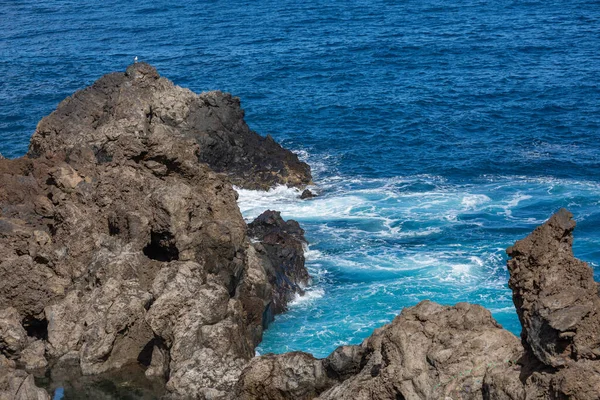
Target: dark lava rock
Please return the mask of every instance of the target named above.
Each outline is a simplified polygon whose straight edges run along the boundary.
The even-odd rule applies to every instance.
[[[172,398],[220,398],[230,392],[261,338],[266,318],[281,307],[281,292],[290,291],[290,283],[275,279],[273,288],[266,271],[275,269],[268,256],[259,253],[249,240],[230,180],[249,186],[310,181],[310,175],[301,174],[283,161],[296,157],[274,144],[263,144],[260,155],[249,156],[253,151],[247,140],[265,141],[247,129],[237,100],[219,92],[197,95],[158,76],[153,67],[140,63],[129,68],[125,74],[111,74],[62,102],[55,112],[41,121],[32,139],[28,156],[13,160],[0,159],[0,352],[7,361],[7,380],[0,380],[0,397],[14,388],[10,375],[30,379],[23,371],[12,372],[13,365],[34,368],[50,363],[56,369],[64,363],[76,364],[84,375],[97,375],[139,364],[147,376],[158,381],[166,379],[166,390]],[[277,246],[282,246],[283,263],[294,260],[293,268],[303,269],[303,259],[289,236],[280,244],[265,238],[265,254],[278,254]],[[209,151],[232,151],[229,178],[201,162]],[[249,165],[271,148],[278,148],[282,170],[265,172],[272,164]],[[233,147],[207,146],[205,138],[221,137]],[[287,223],[282,232],[302,231],[297,225]]]
[[[315,197],[315,196],[309,189],[305,189],[301,194],[300,198],[303,199],[310,199]]]
[[[530,359],[539,362],[538,370],[531,375],[526,382],[528,387],[537,386],[539,391],[548,398],[600,399],[600,298],[598,292],[598,283],[594,281],[592,268],[586,263],[575,258],[572,251],[573,231],[576,225],[572,214],[562,208],[546,222],[524,239],[519,241],[507,250],[509,256],[508,267],[510,274],[509,285],[513,292],[513,299],[523,328],[522,341]]]
[[[292,220],[285,221],[280,217],[280,212],[268,210],[263,213],[248,225],[248,234],[260,242],[254,244],[259,254],[265,256],[266,271],[270,282],[274,289],[273,301],[270,306],[267,322],[271,320],[273,315],[287,310],[287,303],[293,299],[297,294],[304,294],[303,288],[309,283],[310,278],[305,267],[304,246],[307,242],[304,236],[304,231],[296,221]]]
[[[233,398],[246,399],[352,399],[361,400],[384,399],[440,399],[531,400],[553,399],[600,400],[600,333],[598,285],[593,279],[593,271],[587,264],[574,258],[572,251],[572,234],[575,224],[569,211],[561,210],[531,234],[507,250],[511,258],[508,262],[513,299],[523,326],[522,343],[494,320],[489,312],[480,306],[463,303],[448,307],[425,301],[404,310],[393,322],[377,330],[359,346],[342,346],[325,359],[317,359],[307,354],[296,352],[254,358],[242,373]]]
[[[227,174],[232,183],[243,188],[265,190],[277,184],[299,187],[303,187],[312,182],[310,167],[298,159],[297,155],[283,148],[269,136],[263,137],[250,129],[244,120],[244,112],[241,108],[239,98],[217,91],[197,94],[175,85],[167,79],[161,77],[153,67],[145,63],[137,63],[130,66],[125,73],[114,73],[103,76],[91,86],[76,93],[59,104],[58,109],[40,122],[30,144],[29,155],[33,157],[67,151],[85,141],[92,148],[99,162],[109,162],[120,141],[125,137],[135,137],[143,144],[153,133],[192,139],[199,145],[197,156],[199,160],[208,164],[213,171]],[[157,161],[140,152],[137,148],[135,156],[144,161]]]

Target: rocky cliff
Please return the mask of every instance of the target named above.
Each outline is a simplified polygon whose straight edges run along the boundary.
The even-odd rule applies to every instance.
[[[555,399],[600,400],[600,298],[591,267],[574,257],[572,251],[572,234],[575,224],[570,213],[562,209],[527,237],[508,249],[510,281],[513,297],[523,328],[521,341],[496,323],[489,312],[480,306],[462,303],[449,307],[425,301],[405,310],[391,323],[377,330],[359,346],[342,346],[325,359],[316,359],[309,354],[299,352],[258,357],[252,360],[237,384],[234,399],[365,399],[445,399],[530,400]]]
[[[41,120],[31,140],[28,155],[34,157],[66,151],[82,145],[92,149],[99,163],[110,162],[113,157],[125,156],[134,157],[144,162],[159,162],[140,142],[150,134],[186,139],[196,143],[196,156],[199,161],[208,164],[213,171],[226,174],[234,185],[248,189],[267,189],[277,184],[299,187],[305,186],[312,181],[310,167],[291,152],[283,148],[268,135],[263,137],[250,130],[245,121],[239,98],[218,91],[196,94],[189,90],[175,85],[167,79],[160,76],[152,66],[144,63],[136,63],[128,68],[125,73],[114,73],[106,75],[89,87],[64,100],[52,114]],[[123,141],[130,143],[123,147]]]
[[[306,281],[302,247],[296,239],[281,243],[251,243],[231,183],[250,188],[262,188],[281,183],[301,186],[310,181],[310,169],[292,153],[247,129],[237,98],[218,92],[197,95],[160,77],[151,65],[134,64],[124,73],[110,74],[62,102],[54,112],[39,123],[26,157],[13,160],[0,159],[0,336],[1,369],[9,371],[0,382],[0,398],[18,396],[32,384],[32,376],[15,366],[29,371],[75,364],[85,375],[101,374],[137,364],[153,379],[165,379],[168,395],[178,398],[218,398],[229,392],[253,353],[272,314],[285,309],[285,302],[302,288],[280,280],[278,261],[275,254],[295,254],[296,282]],[[292,223],[301,237],[301,229]]]
[[[48,392],[36,387],[32,373],[50,368],[53,380],[85,397],[101,397],[104,379],[115,381],[127,376],[127,384],[141,379],[140,399],[159,395],[180,399],[486,399],[491,400],[600,399],[600,292],[590,267],[572,255],[574,222],[564,209],[508,250],[509,283],[523,329],[521,340],[503,329],[482,306],[463,303],[448,307],[425,301],[404,311],[358,346],[342,346],[323,360],[301,352],[253,357],[265,327],[309,281],[303,257],[304,232],[295,221],[284,221],[276,211],[267,211],[246,226],[239,211],[231,183],[248,188],[266,188],[278,183],[303,186],[311,181],[309,167],[268,138],[261,138],[247,127],[237,99],[219,92],[196,95],[160,77],[150,65],[134,64],[123,74],[110,74],[61,103],[56,111],[40,122],[26,157],[0,162],[0,399],[49,399]]]

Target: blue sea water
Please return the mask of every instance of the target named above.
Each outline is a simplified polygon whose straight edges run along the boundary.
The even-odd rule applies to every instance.
[[[268,328],[258,353],[304,350],[323,357],[340,344],[359,342],[402,310],[426,298],[446,304],[467,301],[487,306],[502,325],[518,335],[520,329],[507,284],[505,248],[528,233],[562,206],[572,210],[577,221],[574,254],[591,264],[600,281],[600,17],[599,1],[463,1],[321,0],[306,2],[286,0],[244,1],[188,1],[175,5],[164,0],[127,2],[108,0],[103,2],[59,0],[0,2],[0,153],[11,158],[23,155],[38,121],[53,110],[62,99],[110,71],[123,71],[135,56],[156,66],[161,74],[197,92],[221,88],[240,97],[250,126],[263,135],[269,134],[301,155],[313,168],[318,198],[301,202],[292,189],[276,188],[267,193],[240,190],[240,208],[248,219],[268,208],[281,210],[284,217],[300,220],[310,243],[307,262],[314,280],[305,297],[299,299]]]

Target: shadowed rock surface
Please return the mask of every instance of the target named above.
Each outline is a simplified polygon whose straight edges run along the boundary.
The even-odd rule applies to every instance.
[[[318,359],[301,352],[263,356],[253,359],[242,374],[232,398],[281,400],[286,399],[445,399],[528,400],[556,399],[600,400],[600,334],[598,285],[593,279],[592,269],[585,263],[574,258],[572,251],[572,234],[575,224],[570,213],[563,208],[530,235],[507,250],[509,257],[510,285],[516,307],[523,325],[522,346],[518,339],[495,322],[488,311],[479,306],[463,303],[448,307],[425,301],[405,310],[391,323],[377,330],[359,346],[342,346],[325,359]]]
[[[35,157],[48,153],[57,153],[85,143],[92,149],[100,162],[109,162],[123,137],[145,137],[151,132],[175,135],[194,140],[200,146],[196,157],[210,166],[213,171],[227,174],[232,183],[243,188],[265,190],[277,184],[299,187],[303,187],[312,182],[310,167],[293,153],[277,144],[271,136],[263,137],[250,129],[244,120],[244,112],[241,108],[239,98],[217,91],[198,94],[175,85],[166,78],[162,78],[152,66],[144,63],[138,63],[129,67],[125,73],[114,73],[106,75],[89,87],[76,93],[62,102],[55,112],[41,120],[31,141],[28,155]],[[147,162],[161,162],[144,153],[139,148],[134,150],[136,156]],[[156,163],[155,168],[165,168]]]
[[[50,400],[49,394],[44,390],[35,386],[34,376],[22,370],[16,368],[15,362],[7,359],[0,353],[0,400]]]
[[[272,320],[273,315],[287,310],[287,303],[292,300],[298,294],[304,294],[303,288],[309,284],[310,278],[304,265],[305,261],[303,247],[307,242],[304,236],[304,231],[296,221],[292,220],[284,221],[277,211],[267,210],[248,225],[248,235],[260,242],[253,244],[258,253],[266,258],[264,264],[270,283],[274,289],[273,300],[269,308],[268,321]]]
[[[310,199],[315,197],[315,196],[309,189],[305,189],[301,194],[300,198],[303,199]]]
[[[102,374],[135,364],[142,366],[147,377],[157,381],[165,379],[168,393],[173,398],[221,398],[232,388],[261,338],[270,310],[285,308],[279,290],[271,285],[266,269],[273,270],[273,261],[259,254],[248,238],[230,181],[243,185],[282,183],[277,176],[293,179],[289,171],[282,175],[274,169],[268,179],[261,175],[237,175],[238,167],[252,172],[247,164],[268,155],[269,145],[263,145],[258,155],[242,139],[237,149],[222,147],[247,156],[233,155],[229,177],[213,171],[203,160],[203,152],[215,150],[203,145],[205,138],[230,134],[244,138],[258,136],[246,129],[238,101],[222,93],[195,94],[159,77],[153,68],[142,63],[131,66],[125,74],[110,74],[61,103],[55,112],[41,121],[31,143],[29,156],[0,162],[0,352],[19,368],[38,369],[50,362],[54,370],[73,363],[86,375]],[[290,153],[278,147],[274,159],[292,157]],[[301,245],[295,254],[304,269]],[[278,307],[270,306],[277,297]],[[256,165],[261,170],[270,166]]]

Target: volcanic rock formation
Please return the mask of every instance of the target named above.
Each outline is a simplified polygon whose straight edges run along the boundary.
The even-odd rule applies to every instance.
[[[590,266],[572,256],[574,222],[569,211],[561,210],[524,239],[508,249],[510,281],[514,301],[523,329],[521,341],[496,323],[487,309],[462,302],[451,307],[425,301],[409,308],[358,346],[341,346],[324,360],[302,352],[253,357],[266,325],[310,280],[303,259],[304,232],[295,221],[283,221],[277,212],[267,211],[247,226],[241,216],[231,183],[247,188],[266,188],[278,183],[303,187],[311,181],[309,167],[269,138],[261,138],[246,126],[238,100],[219,91],[197,95],[160,77],[151,66],[139,62],[122,74],[110,74],[61,103],[56,111],[40,122],[26,157],[0,162],[0,399],[49,399],[47,392],[36,387],[32,373],[52,366],[51,374],[66,387],[79,388],[92,398],[98,394],[92,380],[74,379],[68,371],[69,364],[100,382],[113,373],[128,375],[133,367],[156,382],[166,379],[166,397],[181,399],[487,399],[491,400],[600,399],[600,297]]]
[[[572,233],[576,225],[569,211],[562,209],[527,237],[509,248],[507,252],[512,259],[508,262],[510,276],[509,285],[513,292],[513,299],[523,328],[522,341],[527,352],[526,357],[534,362],[529,368],[534,370],[526,380],[526,392],[532,393],[537,390],[539,398],[600,399],[600,308],[599,285],[594,281],[592,268],[586,263],[575,258],[572,249],[573,238]]]
[[[238,100],[219,91],[198,95],[171,84],[147,64],[139,63],[128,68],[126,73],[109,74],[61,103],[55,111],[39,123],[26,157],[13,160],[0,159],[0,350],[3,370],[8,371],[0,387],[0,398],[30,388],[28,373],[13,368],[43,369],[49,361],[55,367],[76,363],[84,374],[99,374],[140,363],[149,378],[166,379],[169,395],[180,398],[219,398],[229,391],[238,379],[241,370],[251,358],[272,313],[285,309],[285,301],[301,288],[282,282],[274,273],[280,268],[270,254],[284,254],[282,261],[294,260],[293,282],[304,282],[307,276],[300,242],[273,243],[266,238],[263,250],[249,241],[231,182],[250,188],[264,188],[281,182],[300,186],[311,181],[309,167],[270,139],[261,138],[246,126]],[[296,224],[278,219],[276,223],[294,227],[300,239],[302,230]],[[14,390],[17,377],[27,384]]]
[[[50,400],[50,397],[46,391],[36,386],[34,380],[34,376],[23,370],[16,369],[16,362],[7,359],[0,353],[0,400]]]
[[[460,303],[450,308],[426,301],[405,310],[391,323],[377,330],[359,346],[342,346],[325,359],[316,359],[309,354],[298,352],[279,355],[266,355],[253,359],[242,374],[232,398],[281,400],[286,399],[445,399],[529,400],[556,399],[599,400],[600,396],[600,303],[597,284],[593,279],[592,269],[585,263],[574,258],[572,251],[572,234],[575,224],[570,213],[563,208],[527,237],[508,249],[510,280],[514,301],[523,327],[522,342],[495,322],[488,311],[480,306]]]
[[[304,200],[305,199],[310,199],[315,197],[314,193],[312,193],[309,189],[305,189],[301,194],[300,198]]]
[[[287,303],[292,300],[298,294],[304,294],[303,288],[309,284],[310,278],[306,269],[303,246],[307,243],[304,237],[304,231],[297,222],[293,220],[285,221],[281,218],[280,213],[276,211],[267,210],[248,225],[248,235],[260,242],[253,244],[259,254],[266,256],[264,263],[270,283],[274,289],[273,300],[270,305],[267,320],[272,320],[272,316],[287,310]]]
[[[239,98],[217,91],[199,94],[175,85],[167,79],[160,76],[152,66],[144,63],[137,63],[130,66],[125,73],[113,73],[104,76],[87,89],[79,91],[62,102],[55,112],[40,122],[30,144],[29,155],[35,157],[44,154],[62,152],[81,145],[92,149],[99,163],[108,162],[122,151],[122,141],[143,138],[150,133],[191,139],[199,145],[196,155],[199,161],[207,163],[213,171],[227,174],[233,184],[246,189],[268,189],[278,183],[301,188],[312,182],[310,167],[291,152],[283,148],[269,135],[263,137],[250,130],[245,121]],[[150,167],[162,170],[168,169],[168,165],[145,154],[146,148],[133,145],[125,149],[131,153],[122,155],[139,158],[143,162],[157,162]]]

